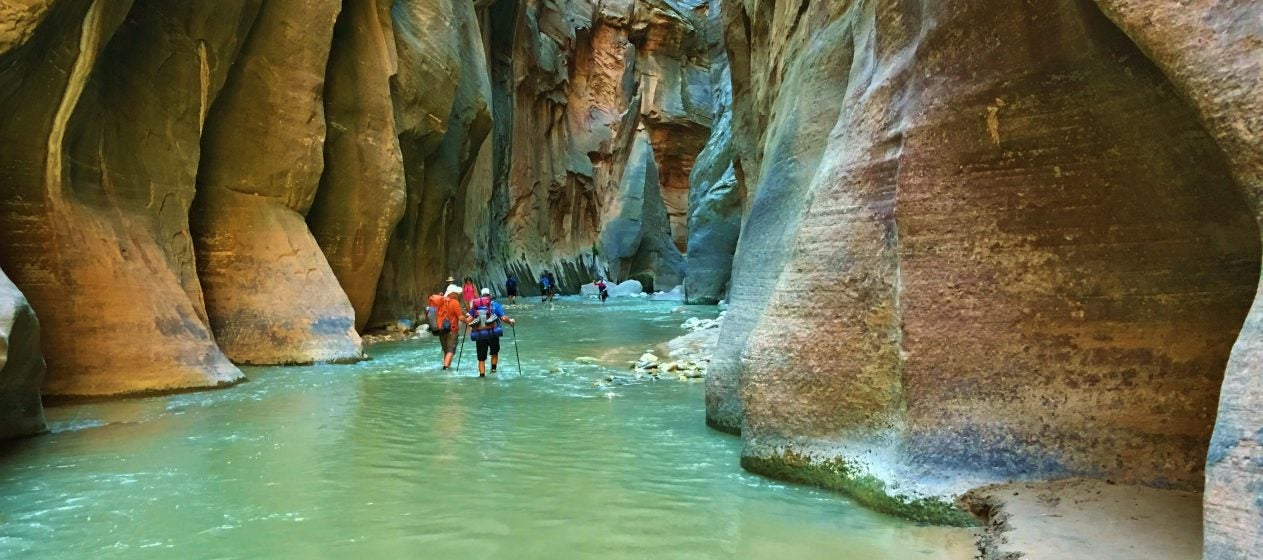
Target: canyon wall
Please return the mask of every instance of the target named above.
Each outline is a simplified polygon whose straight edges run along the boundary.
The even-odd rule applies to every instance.
[[[747,197],[745,222],[733,266],[731,303],[707,387],[708,422],[744,437],[743,465],[758,472],[841,488],[879,509],[946,523],[968,522],[950,506],[951,497],[975,485],[999,480],[1083,476],[1176,488],[1207,488],[1207,556],[1239,557],[1241,543],[1258,542],[1257,469],[1246,457],[1257,450],[1258,398],[1254,336],[1260,248],[1258,224],[1260,9],[1249,4],[1202,2],[1161,9],[1156,2],[1058,0],[1037,5],[979,0],[952,4],[875,0],[836,3],[778,2],[723,3],[722,15],[732,75],[734,166]]]
[[[711,97],[713,104],[711,135],[697,159],[690,180],[686,268],[688,273],[685,282],[686,302],[694,304],[715,304],[727,297],[733,259],[740,234],[745,198],[737,178],[733,155],[732,118],[732,76],[727,57],[722,15],[723,0],[715,0],[710,3],[706,32],[709,43]]]
[[[508,273],[519,277],[526,293],[535,293],[534,279],[544,270],[554,271],[564,292],[605,273],[617,281],[635,277],[651,289],[669,290],[683,281],[684,265],[681,249],[687,236],[688,175],[709,131],[712,108],[707,71],[707,46],[700,31],[706,16],[706,3],[696,0],[576,1],[565,3],[501,0],[490,10],[492,73],[496,120],[492,177],[495,182],[489,223],[507,225],[492,234],[493,275],[486,279],[498,285]]]
[[[709,132],[711,113],[707,44],[700,31],[707,14],[705,1],[679,0],[541,2],[440,0],[233,0],[213,5],[152,0],[46,0],[0,6],[0,264],[38,313],[48,370],[42,389],[51,399],[100,397],[225,386],[245,379],[235,364],[282,364],[358,360],[362,354],[359,332],[416,318],[424,301],[451,274],[497,284],[513,272],[530,294],[540,271],[553,270],[567,290],[603,274],[669,289],[683,282],[689,173]]]

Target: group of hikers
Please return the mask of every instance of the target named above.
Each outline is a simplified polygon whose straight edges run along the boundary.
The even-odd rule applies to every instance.
[[[503,306],[495,300],[491,290],[487,288],[477,289],[471,277],[464,277],[463,285],[458,286],[454,277],[450,276],[446,279],[443,293],[430,296],[426,314],[429,331],[440,338],[443,355],[442,370],[449,370],[456,355],[458,344],[463,351],[463,343],[460,339],[462,326],[468,327],[469,337],[476,345],[479,377],[486,377],[486,362],[490,359],[490,372],[496,372],[499,363],[500,339],[504,334],[502,324],[506,323],[515,330],[516,320],[507,316]],[[540,275],[541,302],[552,302],[558,292],[555,275],[546,271]],[[518,294],[518,280],[511,274],[505,282],[505,289],[510,305],[514,305]],[[601,279],[596,281],[600,299],[603,303],[609,296],[605,281]]]
[[[479,292],[470,277],[465,277],[463,287],[455,285],[455,279],[449,276],[443,295],[435,294],[428,299],[427,318],[429,330],[440,338],[443,355],[442,370],[449,370],[456,353],[462,326],[468,326],[470,339],[476,346],[479,376],[486,377],[486,362],[490,356],[491,372],[496,372],[499,363],[500,339],[504,334],[502,323],[506,323],[512,327],[516,324],[515,320],[507,316],[501,303],[495,301],[491,291],[485,287]],[[516,295],[516,285],[511,292],[511,298]]]

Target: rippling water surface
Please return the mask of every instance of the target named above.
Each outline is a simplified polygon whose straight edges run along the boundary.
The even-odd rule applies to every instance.
[[[493,380],[474,378],[472,347],[466,348],[464,373],[440,372],[435,339],[370,346],[372,360],[357,365],[247,369],[251,382],[221,391],[49,409],[51,433],[0,449],[0,558],[645,558],[902,559],[969,558],[970,542],[962,532],[920,527],[866,511],[832,493],[767,480],[739,470],[739,440],[707,429],[703,422],[703,384],[670,380],[597,387],[607,375],[627,375],[627,362],[653,346],[683,332],[678,325],[688,316],[714,316],[705,308],[673,313],[676,303],[631,300],[602,305],[587,301],[565,301],[548,308],[532,303],[515,308],[523,372],[516,371],[511,336],[504,339],[502,370]],[[580,355],[599,358],[600,364],[578,364]]]

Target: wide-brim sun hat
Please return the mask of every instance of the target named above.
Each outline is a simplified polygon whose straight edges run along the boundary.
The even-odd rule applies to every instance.
[[[449,284],[445,291],[444,295],[459,294],[461,293],[461,289],[454,284]]]
[[[454,277],[450,276],[445,280],[450,284],[454,284],[456,281]]]

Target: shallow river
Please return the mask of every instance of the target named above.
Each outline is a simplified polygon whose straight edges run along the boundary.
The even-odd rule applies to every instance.
[[[673,314],[676,303],[633,300],[611,302],[565,301],[549,308],[533,303],[514,307],[523,372],[516,371],[511,334],[505,338],[499,376],[484,381],[475,377],[472,344],[465,349],[464,373],[439,372],[437,341],[430,339],[370,346],[372,360],[355,365],[248,369],[249,382],[227,390],[49,409],[51,434],[0,448],[0,558],[498,558],[629,558],[914,559],[969,558],[972,543],[962,532],[920,527],[867,511],[832,493],[768,480],[739,469],[740,441],[703,426],[703,383],[666,380],[597,387],[607,375],[628,375],[627,361],[683,331],[678,325],[688,316],[714,316],[706,307]],[[578,364],[580,355],[601,358],[604,365]]]

